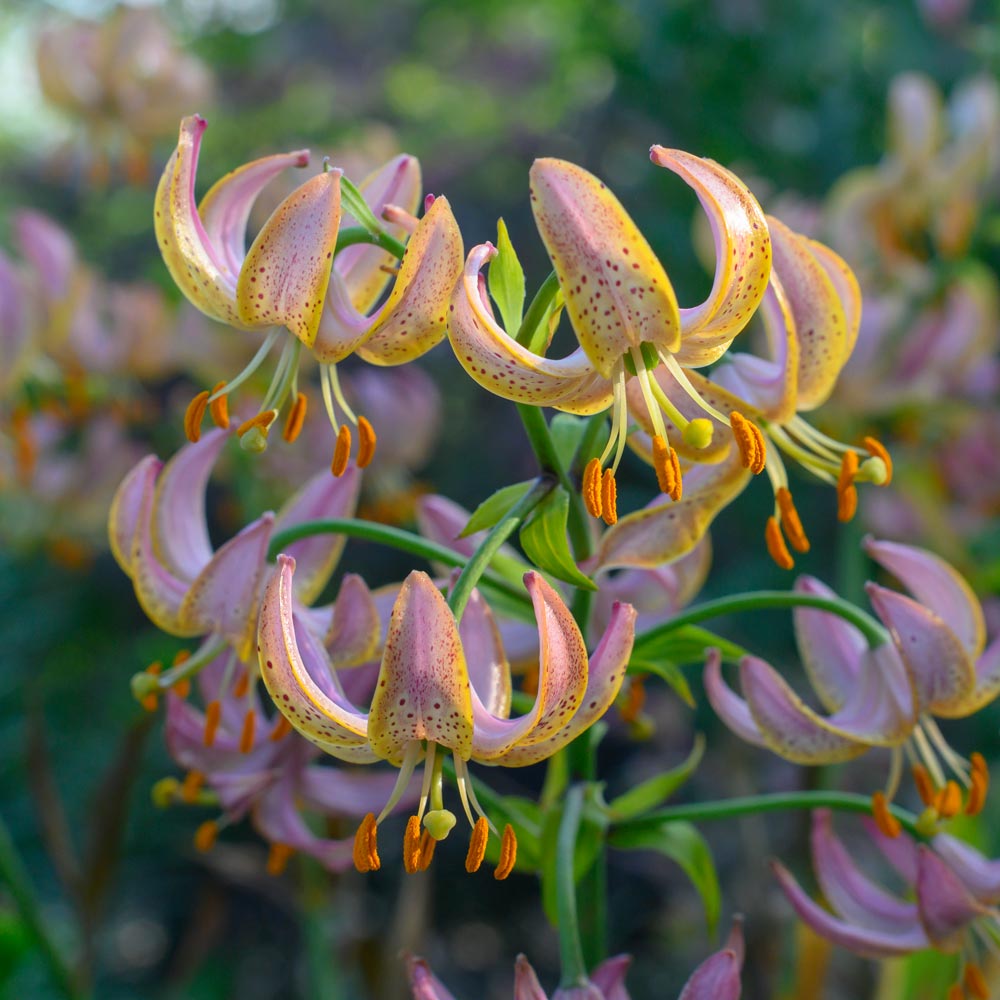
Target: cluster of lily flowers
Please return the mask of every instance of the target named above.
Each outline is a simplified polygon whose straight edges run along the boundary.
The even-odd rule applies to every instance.
[[[626,674],[637,631],[667,620],[695,595],[708,570],[708,527],[757,475],[766,474],[774,504],[762,532],[768,553],[783,570],[811,546],[789,490],[788,460],[835,488],[838,519],[855,516],[859,483],[888,484],[894,471],[886,447],[869,435],[853,446],[826,435],[802,416],[828,399],[859,335],[862,297],[853,271],[836,252],[765,214],[739,177],[712,161],[654,145],[650,158],[692,187],[711,225],[716,259],[713,287],[704,303],[681,308],[662,264],[620,202],[596,176],[565,160],[539,159],[532,168],[529,197],[555,276],[522,322],[521,305],[495,292],[494,269],[517,266],[506,234],[465,251],[448,199],[423,194],[417,160],[399,155],[356,186],[327,164],[285,198],[246,248],[250,208],[265,186],[287,168],[309,164],[305,150],[265,157],[228,173],[196,204],[195,177],[205,120],[186,117],[155,197],[156,238],[170,273],[188,299],[211,318],[263,338],[246,369],[197,393],[184,415],[187,444],[165,464],[152,455],[141,460],[119,486],[109,517],[112,550],[150,620],[172,635],[200,641],[194,652],[135,676],[134,693],[150,710],[165,700],[167,745],[186,775],[159,782],[156,799],[215,809],[194,835],[197,848],[207,851],[224,828],[247,815],[271,846],[267,869],[278,874],[296,850],[335,870],[381,868],[379,828],[397,808],[408,812],[400,855],[406,872],[422,871],[464,814],[468,827],[467,872],[476,872],[489,855],[501,881],[518,867],[516,832],[484,808],[468,765],[523,767],[549,758],[639,689]],[[994,864],[938,829],[953,816],[981,812],[990,780],[982,754],[966,759],[949,746],[934,719],[970,716],[1000,693],[1000,642],[988,646],[982,608],[962,576],[940,558],[913,546],[867,539],[864,551],[910,592],[867,584],[877,622],[856,611],[864,629],[816,606],[795,609],[795,628],[803,664],[824,712],[809,707],[774,668],[753,655],[739,661],[741,696],[723,681],[721,653],[708,653],[705,688],[720,719],[741,738],[801,765],[836,763],[889,747],[888,780],[872,797],[872,837],[917,891],[916,903],[893,899],[855,870],[824,812],[815,816],[814,855],[821,887],[836,915],[815,904],[780,865],[775,874],[795,908],[819,933],[866,955],[900,954],[930,945],[966,956],[957,996],[987,997],[975,942],[1000,895]],[[537,626],[537,639],[475,591],[458,616],[445,598],[455,578],[413,571],[400,583],[372,590],[359,575],[346,574],[332,603],[316,607],[345,546],[342,535],[294,531],[312,521],[351,518],[384,429],[348,402],[337,366],[353,355],[380,369],[412,362],[447,337],[462,368],[487,391],[522,404],[611,419],[578,472],[596,554],[581,568],[601,580],[591,628],[583,635],[560,590],[510,548],[500,555],[520,570]],[[309,478],[278,514],[264,514],[216,549],[208,539],[204,495],[214,464],[232,437],[248,452],[265,451],[275,426],[289,444],[304,431],[314,368],[326,414],[328,468]],[[738,997],[742,944],[738,926],[726,947],[695,971],[681,997]],[[469,515],[441,496],[417,501],[419,527],[427,539],[470,558],[478,540],[459,537]],[[619,516],[616,474],[627,445],[652,467],[658,491],[646,508]],[[626,960],[611,959],[582,984],[555,996],[624,997]],[[907,760],[924,808],[916,830],[904,833],[891,807]],[[279,350],[264,399],[238,417],[239,390]],[[354,817],[357,832],[343,839],[316,835],[307,814]],[[451,997],[420,959],[409,966],[416,998]],[[567,358],[548,358],[546,350],[564,311],[579,345]],[[730,346],[755,315],[763,321],[765,346],[760,354],[733,352]],[[517,963],[515,997],[546,996],[524,958]],[[512,668],[533,663],[534,697],[514,698]],[[795,584],[800,594],[834,598],[822,582],[805,576]],[[381,762],[398,769],[372,778],[361,766]],[[458,801],[446,802],[445,776],[453,779]]]

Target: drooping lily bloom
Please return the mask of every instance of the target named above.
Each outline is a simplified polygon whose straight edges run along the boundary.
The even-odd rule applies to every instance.
[[[403,862],[410,872],[429,865],[435,842],[447,836],[457,819],[443,802],[442,767],[447,753],[452,753],[460,798],[473,832],[465,867],[477,870],[484,856],[491,825],[475,795],[468,773],[468,760],[494,765],[523,766],[548,758],[604,714],[620,688],[633,643],[635,612],[629,605],[617,605],[604,636],[589,661],[584,640],[563,601],[537,572],[524,575],[538,623],[540,664],[538,690],[532,710],[519,718],[510,718],[511,674],[491,610],[475,593],[458,625],[436,584],[424,573],[413,571],[402,584],[392,608],[377,682],[368,712],[357,709],[344,695],[326,651],[316,642],[294,598],[295,559],[283,554],[266,587],[259,621],[258,644],[261,674],[275,703],[294,728],[331,755],[359,764],[385,760],[400,768],[398,786],[377,818],[369,814],[357,832],[354,861],[361,872],[379,868],[376,827],[393,806],[422,758],[424,770],[420,807],[407,825]],[[497,877],[505,878],[513,867],[517,847],[512,827],[504,829]]]
[[[963,808],[961,785],[969,790],[964,810],[973,815],[983,809],[989,778],[983,756],[974,753],[969,763],[948,746],[933,717],[958,717],[977,711],[1000,691],[1000,643],[983,652],[985,632],[981,607],[964,580],[946,563],[922,549],[868,539],[864,549],[942,615],[906,596],[871,583],[865,589],[892,639],[872,647],[855,627],[837,615],[814,608],[797,607],[794,616],[798,646],[808,678],[827,714],[808,707],[777,671],[758,657],[747,656],[740,662],[741,699],[723,682],[719,653],[710,654],[705,667],[705,690],[719,717],[740,737],[797,763],[810,765],[849,760],[876,746],[893,748],[891,771],[885,792],[874,793],[873,809],[886,830],[899,830],[885,807],[897,790],[904,748],[915,761],[914,780],[925,805],[935,813],[929,819],[950,818]],[[834,594],[815,578],[803,577],[795,584],[798,592],[830,597]]]
[[[682,988],[677,1000],[739,1000],[741,993],[740,975],[744,959],[744,945],[741,920],[737,918],[734,923],[725,945],[698,966]],[[627,955],[618,955],[602,963],[591,973],[587,982],[573,987],[557,989],[551,1000],[630,1000],[624,980],[632,959]],[[410,957],[408,961],[410,982],[414,1000],[456,1000],[434,974],[423,959]],[[524,955],[518,955],[515,967],[514,1000],[547,1000],[547,995],[542,988],[532,967]]]
[[[188,772],[182,783],[170,778],[159,783],[154,794],[157,799],[197,804],[208,794],[216,799],[222,815],[201,824],[194,839],[200,850],[210,849],[220,831],[249,814],[257,831],[272,844],[267,869],[277,875],[294,850],[309,854],[331,870],[340,872],[351,865],[353,840],[318,836],[305,821],[302,812],[359,819],[382,804],[396,780],[391,773],[372,774],[340,766],[321,766],[316,761],[320,751],[296,734],[280,715],[265,715],[255,684],[249,683],[257,668],[240,662],[230,650],[214,658],[199,672],[198,681],[204,712],[172,691],[167,697],[165,739],[172,758]],[[342,662],[345,650],[334,641],[330,655]]]
[[[667,274],[623,206],[598,178],[570,162],[540,158],[531,169],[531,194],[536,223],[551,258],[580,348],[562,360],[549,359],[524,347],[495,322],[479,273],[496,252],[491,243],[473,247],[452,300],[449,335],[457,358],[473,378],[490,391],[509,399],[587,415],[611,409],[612,430],[602,456],[587,467],[583,488],[589,511],[612,524],[616,518],[614,477],[629,431],[626,388],[631,379],[654,433],[653,460],[661,490],[680,496],[680,474],[677,453],[668,440],[667,420],[676,426],[675,444],[682,441],[697,451],[711,444],[711,425],[704,415],[714,410],[689,381],[687,370],[716,362],[753,315],[766,289],[771,269],[771,241],[762,210],[736,176],[711,160],[653,146],[652,161],[675,172],[695,190],[711,221],[716,251],[715,283],[707,300],[698,306],[680,310]],[[664,394],[652,376],[661,369],[671,375],[684,399],[693,398],[706,408],[691,420],[678,411],[678,399]],[[758,431],[740,415],[733,420],[747,466],[756,464],[750,442],[760,444]]]
[[[913,902],[902,899],[869,879],[855,863],[848,849],[832,830],[832,816],[829,810],[816,810],[813,815],[811,839],[814,871],[830,910],[813,901],[784,866],[775,861],[771,864],[782,888],[800,918],[816,933],[840,946],[867,957],[882,958],[905,955],[930,947],[944,952],[961,952],[963,968],[960,981],[947,996],[987,999],[992,996],[977,962],[977,944],[974,932],[983,931],[993,940],[998,930],[995,905],[1000,901],[1000,882],[995,861],[989,861],[968,845],[940,833],[930,844],[918,844],[907,836],[888,838],[871,820],[864,820],[871,839],[916,894]]]
[[[387,261],[394,260],[384,250],[368,245],[351,245],[334,256],[342,219],[339,170],[326,170],[302,184],[277,207],[247,251],[244,243],[250,209],[262,189],[286,167],[308,165],[308,151],[274,155],[248,163],[219,180],[196,207],[193,186],[205,120],[195,115],[182,120],[178,148],[167,163],[157,191],[155,217],[157,238],[165,263],[179,288],[195,306],[211,317],[238,328],[269,330],[263,345],[245,371],[230,382],[195,397],[184,422],[189,437],[196,439],[207,406],[218,423],[227,423],[222,405],[228,392],[260,365],[284,328],[289,334],[260,412],[240,429],[244,446],[262,451],[268,430],[286,403],[291,400],[284,430],[286,440],[296,437],[305,414],[305,398],[297,389],[298,355],[304,344],[320,364],[322,394],[332,426],[339,429],[333,471],[342,474],[352,447],[349,423],[357,426],[360,437],[357,462],[363,467],[372,457],[376,437],[369,422],[356,416],[344,398],[336,374],[336,364],[354,352],[375,365],[397,365],[422,355],[444,337],[447,300],[461,270],[462,242],[446,198],[436,199],[414,229],[390,294],[381,308],[374,309],[388,282]],[[397,216],[409,220],[420,199],[420,172],[416,158],[404,155],[391,160],[362,183],[362,193],[377,218],[396,201]],[[405,224],[386,223],[390,236],[406,238]]]

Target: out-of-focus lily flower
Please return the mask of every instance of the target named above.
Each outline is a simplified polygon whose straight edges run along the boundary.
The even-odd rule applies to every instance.
[[[667,274],[625,209],[598,178],[572,163],[553,159],[537,160],[531,170],[532,205],[536,223],[551,258],[580,348],[565,359],[551,360],[521,345],[495,322],[479,273],[496,252],[491,243],[474,247],[467,258],[464,275],[453,296],[449,334],[457,358],[471,376],[488,390],[510,399],[582,414],[611,410],[612,430],[603,454],[588,465],[582,486],[589,511],[611,523],[617,520],[615,474],[629,431],[626,387],[631,381],[654,434],[652,458],[661,489],[679,499],[681,486],[677,453],[668,440],[667,421],[679,432],[673,440],[697,451],[710,446],[713,428],[704,414],[717,412],[690,382],[686,370],[717,362],[752,316],[766,290],[771,268],[771,241],[761,207],[736,176],[713,161],[654,145],[652,161],[675,172],[694,189],[711,220],[716,252],[715,282],[707,300],[696,307],[680,309]],[[757,428],[739,414],[732,422],[737,438],[763,447]],[[662,392],[653,375],[662,370],[681,388],[676,398]],[[679,411],[679,397],[695,400],[702,409],[692,420]],[[750,446],[740,446],[746,466],[756,465]]]
[[[339,480],[321,474],[307,483],[277,516],[267,512],[215,551],[209,541],[204,499],[210,473],[230,433],[216,428],[197,442],[185,446],[165,465],[153,454],[141,460],[121,483],[110,509],[109,534],[113,555],[134,584],[137,598],[151,620],[164,631],[183,637],[211,635],[232,646],[241,660],[251,654],[269,543],[273,532],[310,518],[351,516],[357,502],[360,475],[352,465]],[[323,535],[302,540],[289,547],[303,568],[296,585],[300,599],[309,604],[324,587],[344,546],[343,537]]]
[[[913,903],[896,896],[868,878],[855,864],[849,851],[833,831],[831,812],[819,809],[814,813],[811,836],[814,871],[830,910],[811,900],[783,864],[771,863],[780,884],[800,918],[818,934],[836,944],[870,958],[883,958],[904,955],[930,947],[946,952],[962,952],[963,966],[961,978],[947,997],[986,999],[992,996],[976,959],[975,931],[982,930],[992,941],[998,931],[995,906],[1000,900],[996,862],[989,861],[968,845],[941,834],[929,844],[918,844],[908,837],[889,838],[868,820],[864,821],[873,842],[916,893]]]
[[[677,1000],[739,1000],[741,993],[740,975],[744,959],[744,945],[741,919],[736,919],[725,945],[698,966],[682,988]],[[590,975],[586,983],[557,989],[551,1000],[630,1000],[624,981],[632,958],[627,955],[618,955],[600,964]],[[423,959],[412,957],[408,959],[410,982],[414,1000],[454,1000],[453,996],[434,974]],[[519,954],[515,967],[514,1000],[547,1000],[547,996],[527,958]]]
[[[323,397],[332,426],[339,429],[332,468],[336,475],[343,474],[351,448],[350,422],[359,432],[358,465],[367,465],[374,453],[375,434],[368,420],[356,416],[341,392],[335,365],[354,352],[375,365],[398,365],[424,354],[444,336],[447,300],[461,270],[462,247],[460,235],[446,198],[436,199],[414,229],[389,296],[380,308],[373,309],[389,280],[386,251],[370,245],[349,245],[334,257],[341,220],[340,170],[325,170],[300,186],[277,207],[247,251],[244,238],[251,205],[266,184],[286,167],[307,165],[308,151],[274,155],[248,163],[219,180],[196,207],[193,188],[205,120],[194,115],[182,120],[178,147],[165,168],[156,196],[155,220],[158,243],[172,277],[189,300],[208,316],[241,329],[269,329],[263,345],[245,370],[233,380],[197,395],[189,408],[184,425],[190,439],[196,439],[207,407],[218,424],[226,424],[225,397],[262,363],[284,327],[289,333],[260,412],[240,428],[242,444],[250,450],[263,450],[269,428],[290,400],[283,436],[292,441],[301,429],[307,403],[297,384],[299,351],[304,344],[319,362]],[[377,218],[398,199],[397,215],[405,221],[419,200],[420,176],[416,159],[403,155],[391,161],[364,181],[362,191]],[[406,236],[406,226],[396,221],[386,228],[391,235]],[[338,421],[337,406],[347,422]]]
[[[889,630],[893,641],[870,647],[858,630],[837,615],[804,606],[794,611],[797,640],[806,674],[828,715],[814,711],[799,698],[779,673],[758,657],[746,656],[740,662],[741,699],[722,680],[720,655],[713,651],[705,667],[706,693],[719,716],[739,736],[797,763],[815,764],[849,760],[874,746],[893,747],[891,771],[885,792],[875,792],[873,810],[885,830],[899,832],[886,807],[898,788],[904,744],[912,760],[915,784],[928,811],[927,823],[952,817],[963,808],[962,785],[967,789],[966,813],[977,814],[983,807],[990,780],[983,756],[973,753],[971,765],[948,746],[933,717],[960,717],[978,710],[1000,692],[1000,642],[985,650],[985,630],[981,607],[965,581],[946,563],[922,549],[867,539],[864,550],[903,582],[923,603],[870,582],[866,588],[876,612]],[[802,577],[795,586],[800,592],[832,597],[832,591],[813,578]]]
[[[154,141],[169,134],[177,120],[188,108],[205,104],[211,99],[212,78],[205,64],[179,47],[161,14],[153,8],[120,7],[102,22],[75,20],[49,26],[40,34],[36,54],[40,85],[47,99],[80,122],[85,130],[91,158],[90,179],[99,182],[107,181],[110,160],[123,155],[126,176],[139,183],[146,180],[149,150]]]
[[[491,611],[475,593],[458,625],[436,585],[426,574],[414,571],[404,580],[392,609],[377,682],[368,713],[357,709],[340,691],[327,653],[314,639],[294,598],[295,559],[283,554],[267,585],[260,613],[258,641],[261,674],[276,705],[294,727],[326,752],[351,762],[371,763],[382,758],[400,768],[399,783],[379,816],[367,815],[356,835],[354,861],[361,872],[379,868],[375,832],[423,758],[424,774],[419,810],[408,822],[404,844],[404,864],[409,872],[429,865],[435,842],[446,837],[457,820],[443,803],[442,768],[447,753],[452,752],[460,798],[473,832],[465,867],[474,872],[482,862],[491,826],[473,791],[467,765],[469,759],[493,765],[524,766],[549,757],[604,714],[620,689],[633,640],[635,611],[620,604],[589,663],[584,639],[560,596],[535,572],[524,575],[534,605],[539,635],[539,686],[533,708],[524,716],[509,719],[511,696],[510,670]],[[512,827],[503,831],[498,878],[505,878],[513,867],[517,847]]]
[[[174,691],[167,695],[165,738],[171,757],[188,772],[183,780],[163,779],[154,789],[154,798],[163,804],[174,801],[195,804],[210,801],[221,808],[221,817],[203,822],[195,836],[196,847],[205,851],[213,845],[219,832],[249,813],[256,829],[271,844],[267,871],[278,875],[294,850],[310,854],[331,870],[340,871],[351,866],[353,837],[344,839],[317,836],[305,821],[302,811],[358,819],[382,805],[395,783],[395,775],[363,773],[344,767],[320,766],[316,762],[319,751],[293,731],[281,715],[265,715],[255,685],[249,682],[257,667],[240,662],[233,651],[226,651],[209,662],[198,674],[198,683],[205,710],[198,709]],[[349,652],[335,637],[330,648],[331,657],[341,662]]]

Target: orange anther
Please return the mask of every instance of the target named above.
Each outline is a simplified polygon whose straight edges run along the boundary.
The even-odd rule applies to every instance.
[[[588,463],[583,473],[581,490],[583,499],[589,514],[594,517],[600,517],[602,513],[601,492],[601,465],[599,459],[593,457]]]
[[[375,453],[377,439],[374,429],[371,424],[364,416],[359,416],[357,425],[359,441],[357,460],[357,466],[362,469],[369,465]]]
[[[251,709],[245,715],[242,729],[239,748],[241,753],[248,754],[253,748],[254,744],[256,720],[256,715],[255,711]]]
[[[246,421],[237,428],[237,436],[242,437],[252,429],[257,428],[266,436],[271,426],[274,422],[277,416],[278,410],[271,409],[260,412]]]
[[[507,878],[513,869],[516,861],[517,843],[514,831],[510,824],[506,824],[503,831],[501,842],[500,857],[493,876],[497,880],[503,880]]]
[[[853,482],[859,466],[857,453],[852,450],[848,450],[843,457],[837,484],[838,512],[838,520],[842,522],[850,521],[856,513],[858,499],[856,487]]]
[[[427,830],[424,830],[420,841],[420,846],[418,862],[418,871],[426,871],[429,867],[432,861],[437,841],[430,834]]]
[[[630,677],[624,705],[620,709],[621,719],[627,723],[632,723],[637,719],[645,704],[646,698],[646,693],[642,676]]]
[[[963,983],[969,995],[977,1000],[990,1000],[990,990],[982,971],[975,963],[968,963],[965,967],[963,975]]]
[[[213,820],[208,820],[199,825],[195,833],[193,840],[196,850],[202,853],[206,853],[211,850],[215,843],[218,835],[219,829],[218,823]]]
[[[209,392],[205,390],[196,395],[189,404],[185,412],[183,424],[186,437],[191,442],[196,442],[200,440],[201,426],[208,403]]]
[[[346,470],[351,450],[351,430],[346,424],[342,424],[338,432],[334,453],[331,465],[331,472],[336,477],[342,476]]]
[[[210,747],[214,744],[221,717],[221,703],[217,700],[213,700],[206,706],[204,734],[203,740],[205,747]]]
[[[875,438],[870,436],[865,436],[862,443],[871,456],[882,460],[886,469],[886,479],[880,484],[886,486],[891,483],[893,475],[893,465],[891,457],[888,451],[881,442]]]
[[[292,726],[283,715],[278,718],[278,720],[268,739],[273,742],[278,742],[286,736],[292,731]]]
[[[766,524],[765,531],[765,541],[768,552],[774,562],[782,569],[789,570],[794,567],[794,561],[784,541],[778,520],[774,516],[770,516]]]
[[[158,698],[155,693],[151,693],[144,696],[140,701],[141,706],[147,711],[151,712],[156,711],[158,704]],[[162,663],[156,660],[146,668],[146,673],[153,676],[159,675],[162,671]]]
[[[266,870],[269,875],[276,876],[282,874],[295,851],[292,847],[283,843],[271,843],[266,864]]]
[[[539,689],[540,673],[537,663],[528,668],[522,676],[521,687],[522,692],[532,696],[537,695]]]
[[[928,807],[933,806],[937,798],[937,790],[929,773],[924,765],[920,763],[915,763],[912,768],[912,776],[919,795],[924,805]]]
[[[766,459],[766,444],[762,432],[753,422],[748,420],[738,411],[732,411],[730,415],[730,424],[733,435],[739,449],[743,466],[756,475],[764,470]]]
[[[419,865],[421,849],[421,832],[420,819],[415,815],[411,815],[408,820],[404,835],[403,848],[403,857],[404,869],[408,874],[412,874],[419,870]]]
[[[780,487],[776,492],[775,496],[781,519],[781,525],[790,543],[795,550],[801,553],[807,553],[810,549],[810,543],[805,533],[799,516],[790,492],[787,487]]]
[[[375,817],[373,813],[367,813],[355,834],[353,849],[353,859],[356,869],[363,873],[380,869],[380,861],[377,851],[377,826]]]
[[[898,819],[892,815],[886,798],[883,792],[879,791],[874,793],[872,797],[872,814],[877,827],[886,837],[895,838],[900,836],[902,827]]]
[[[477,820],[472,833],[465,863],[467,873],[475,873],[481,865],[485,855],[489,832],[488,821],[481,815]]]
[[[12,434],[15,442],[15,462],[19,478],[22,483],[28,483],[34,471],[37,459],[37,448],[30,424],[28,411],[19,407],[12,416],[11,421]]]
[[[606,524],[613,525],[617,522],[617,487],[614,475],[611,469],[606,469],[601,484],[601,515]]]
[[[653,456],[653,466],[660,491],[665,494],[672,495],[676,487],[673,464],[670,458],[671,448],[662,436],[657,435],[652,438]]]
[[[952,818],[960,812],[962,807],[962,800],[961,789],[955,780],[949,780],[944,787],[938,792],[936,808],[940,816],[945,819]]]
[[[224,394],[213,399],[209,404],[209,411],[214,424],[219,428],[228,429],[230,425],[228,409],[228,396]],[[220,381],[214,386],[210,395],[214,396],[227,385],[225,381]]]
[[[965,1000],[964,991],[961,984],[955,983],[949,989],[947,995],[946,1000]]]
[[[307,412],[308,400],[304,393],[299,392],[290,408],[283,431],[283,439],[290,443],[295,441],[299,435],[303,427]]]
[[[677,503],[682,499],[683,483],[678,453],[672,447],[670,450],[670,461],[673,472],[675,486],[674,491],[670,493],[671,498]]]
[[[173,685],[171,689],[177,696],[183,699],[187,698],[190,693],[191,687],[191,683],[189,678],[182,678]]]
[[[249,689],[249,672],[242,668],[238,673],[233,685],[232,693],[235,698],[240,699],[246,696]]]
[[[203,786],[205,781],[205,775],[200,772],[192,770],[187,773],[181,785],[180,792],[180,796],[183,801],[190,804],[196,801],[199,792]]]

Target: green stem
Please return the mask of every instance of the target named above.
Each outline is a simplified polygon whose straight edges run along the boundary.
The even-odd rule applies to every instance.
[[[549,477],[539,477],[528,491],[490,531],[463,568],[448,597],[448,602],[456,621],[460,621],[473,590],[489,566],[491,561],[501,547],[519,526],[525,518],[555,487],[555,481]]]
[[[367,244],[379,247],[394,255],[397,259],[401,259],[406,247],[400,242],[384,231],[373,233],[361,226],[343,228],[339,231],[335,251],[335,256],[348,247],[360,244]]]
[[[515,338],[519,344],[526,347],[534,353],[541,354],[544,344],[540,335],[541,325],[552,301],[559,290],[559,282],[556,273],[552,271],[539,288],[530,304]],[[549,339],[546,332],[545,340]]]
[[[657,828],[665,823],[677,821],[698,821],[722,819],[780,811],[825,808],[848,812],[871,815],[872,807],[871,798],[861,794],[825,791],[804,791],[787,793],[773,793],[667,807],[615,826],[619,830],[626,829],[633,830]],[[896,805],[890,805],[889,810],[907,832],[921,841],[926,838],[918,828],[918,816]]]
[[[872,648],[885,644],[890,638],[886,629],[873,618],[852,604],[838,597],[827,597],[790,591],[756,591],[722,597],[691,608],[670,620],[636,637],[636,650],[640,650],[644,643],[653,642],[679,628],[723,615],[746,611],[802,607],[810,607],[838,615],[859,629]]]
[[[87,994],[78,982],[71,969],[50,934],[42,917],[30,878],[7,827],[0,818],[0,881],[5,885],[16,906],[24,926],[34,939],[54,981],[62,993],[71,1000],[82,1000]]]
[[[584,786],[575,784],[568,792],[557,836],[556,873],[558,927],[562,976],[560,985],[563,990],[586,986],[589,982],[581,944],[578,921],[574,865],[576,841],[581,820],[584,797]]]
[[[280,552],[298,540],[320,534],[341,534],[345,536],[388,545],[430,561],[436,561],[452,567],[464,567],[467,562],[466,557],[453,550],[408,531],[391,526],[355,519],[326,519],[301,523],[277,533],[272,537],[268,555],[270,560],[274,560]],[[529,608],[531,602],[523,591],[504,580],[484,576],[481,583]]]

